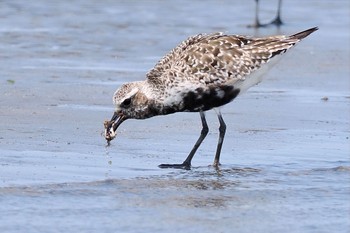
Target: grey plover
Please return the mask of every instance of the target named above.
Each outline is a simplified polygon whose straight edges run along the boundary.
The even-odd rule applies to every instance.
[[[214,160],[214,167],[219,165],[220,154],[226,129],[226,125],[218,108],[230,102],[249,88],[262,80],[262,74],[268,70],[280,56],[304,38],[319,28],[315,27],[289,36],[283,35],[255,38],[238,35],[227,35],[222,33],[202,34],[190,37],[177,46],[158,62],[146,75],[146,80],[123,84],[114,94],[113,99],[115,106],[114,114],[110,121],[105,121],[105,138],[108,143],[115,137],[117,128],[127,119],[144,119],[159,115],[164,115],[179,112],[199,112],[202,124],[202,130],[198,139],[184,162],[180,164],[160,164],[160,168],[190,168],[192,159],[196,151],[208,133],[208,128],[205,116],[205,111],[215,109],[220,123],[219,132],[219,139]]]

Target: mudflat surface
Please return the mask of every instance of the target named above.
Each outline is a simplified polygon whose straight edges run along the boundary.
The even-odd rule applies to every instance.
[[[214,232],[288,232],[349,232],[350,228],[350,67],[350,19],[350,3],[346,1],[283,1],[282,16],[286,24],[280,28],[270,27],[257,30],[245,27],[254,19],[254,1],[103,1],[83,1],[0,1],[0,232]],[[223,116],[228,127],[221,158],[222,167],[218,171],[209,166],[213,160],[218,134],[218,122],[213,112],[206,113],[210,132],[194,158],[192,170],[158,169],[157,164],[182,162],[197,138],[201,127],[199,115],[195,113],[181,113],[144,120],[128,120],[119,128],[118,136],[108,148],[103,137],[103,121],[110,118],[113,112],[112,94],[122,83],[144,79],[147,71],[167,52],[188,36],[202,32],[222,31],[237,34],[256,35],[291,34],[318,25],[320,29],[286,55],[266,76],[264,81],[222,109]],[[261,20],[267,22],[275,16],[276,1],[262,1]]]

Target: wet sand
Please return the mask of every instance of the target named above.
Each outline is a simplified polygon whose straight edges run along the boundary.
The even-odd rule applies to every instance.
[[[214,232],[300,232],[348,232],[350,228],[350,121],[350,43],[349,18],[350,4],[346,1],[284,1],[282,17],[286,24],[280,28],[270,27],[257,30],[244,26],[253,22],[254,1],[186,1],[104,2],[90,0],[46,4],[41,1],[26,3],[15,1],[2,2],[0,9],[0,155],[0,232],[60,232],[64,231],[97,232]],[[180,113],[141,121],[127,120],[119,129],[117,137],[108,148],[103,137],[103,121],[110,118],[113,112],[112,97],[114,90],[125,82],[144,79],[146,73],[163,55],[188,36],[202,32],[224,31],[235,34],[257,35],[290,34],[318,25],[320,29],[291,51],[269,72],[264,81],[222,109],[223,116],[228,127],[222,152],[222,167],[218,172],[210,166],[213,161],[218,134],[218,123],[214,112],[207,113],[210,132],[194,158],[192,170],[158,169],[157,164],[182,162],[198,137],[201,126],[198,113]],[[274,17],[274,2],[262,4],[262,20],[268,21]]]

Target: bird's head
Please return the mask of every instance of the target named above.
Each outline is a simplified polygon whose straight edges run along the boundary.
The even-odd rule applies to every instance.
[[[117,129],[121,124],[123,122],[128,119],[141,119],[148,118],[149,112],[149,98],[145,95],[144,85],[140,82],[134,82],[130,83],[124,84],[114,93],[113,100],[115,106],[115,110],[113,115],[110,121],[105,121],[104,125],[105,127],[105,137],[108,142],[115,138]]]

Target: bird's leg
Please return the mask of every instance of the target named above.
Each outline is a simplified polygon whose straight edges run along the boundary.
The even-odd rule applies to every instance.
[[[276,18],[269,24],[273,24],[277,26],[281,26],[283,23],[281,19],[281,10],[282,0],[279,0],[278,5],[278,9]]]
[[[269,23],[260,23],[259,16],[259,0],[255,0],[256,4],[255,15],[255,20],[254,24],[250,25],[247,27],[256,28],[266,27],[270,25],[275,25],[278,27],[282,25],[283,23],[281,19],[281,12],[282,0],[279,0],[278,3],[277,15],[276,18]]]
[[[202,128],[201,133],[198,139],[193,147],[191,151],[185,160],[182,164],[162,164],[158,166],[161,168],[175,168],[186,169],[190,169],[191,165],[191,162],[194,155],[204,139],[207,135],[209,131],[209,129],[206,121],[205,114],[202,112],[200,112],[200,115],[202,123]]]
[[[220,125],[219,128],[219,138],[216,153],[213,165],[214,167],[218,167],[220,164],[219,162],[221,150],[225,134],[226,130],[226,125],[224,121],[220,112],[218,111],[217,113]]]
[[[250,25],[247,26],[253,28],[258,28],[263,26],[265,26],[261,24],[259,20],[259,0],[255,0],[256,4],[255,13],[255,20],[254,24]]]
[[[255,27],[260,27],[261,25],[259,19],[259,0],[256,0],[256,4],[255,19],[255,25],[254,23]]]

